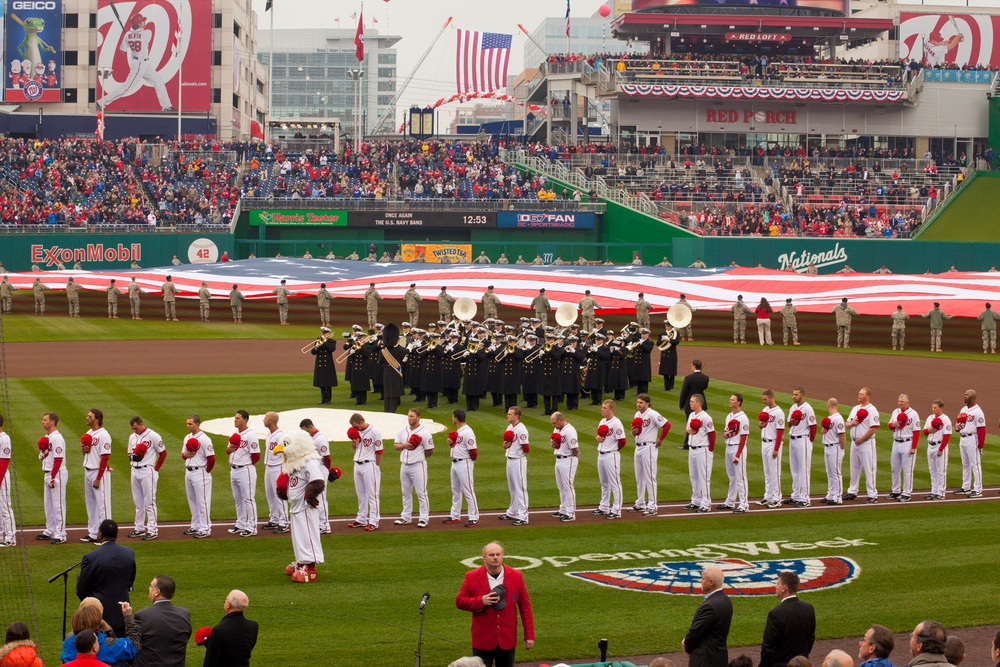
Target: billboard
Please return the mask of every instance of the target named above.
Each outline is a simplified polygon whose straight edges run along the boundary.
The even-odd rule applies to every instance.
[[[930,14],[901,12],[900,16],[899,37],[900,59],[918,61],[927,67],[950,66],[981,66],[1000,67],[1000,16],[968,14]]]
[[[595,223],[595,214],[591,212],[498,212],[497,222],[499,228],[546,229],[594,229]]]
[[[412,211],[383,211],[351,211],[349,218],[349,227],[412,228],[497,228],[496,212]]]
[[[8,0],[5,30],[5,100],[9,102],[61,102],[62,58],[62,0]]]
[[[111,112],[172,112],[180,108],[186,112],[206,112],[211,107],[212,19],[212,3],[201,0],[134,0],[130,2],[98,0],[97,72],[97,102],[99,107]]]
[[[426,262],[431,263],[451,264],[458,263],[469,264],[472,250],[471,244],[428,244],[402,244],[401,253],[404,262],[413,262],[419,257],[423,257]]]
[[[348,215],[346,210],[317,210],[291,209],[268,209],[266,210],[250,210],[249,215],[249,225],[254,226],[311,226],[316,225],[342,227],[348,226]]]
[[[753,6],[792,7],[817,9],[836,12],[846,15],[850,11],[850,0],[632,0],[632,11],[656,10],[656,8],[685,5],[706,5],[715,7],[724,6]]]

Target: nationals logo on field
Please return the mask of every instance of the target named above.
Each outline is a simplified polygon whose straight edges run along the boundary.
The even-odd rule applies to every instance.
[[[605,586],[643,592],[698,596],[704,594],[701,587],[701,575],[705,567],[714,565],[722,568],[725,576],[725,592],[731,596],[762,596],[773,595],[777,574],[783,571],[792,571],[800,577],[799,593],[843,586],[857,578],[861,568],[851,559],[840,557],[814,557],[816,558],[755,561],[731,558],[708,561],[665,562],[655,567],[627,568],[614,570],[571,572],[567,575]]]

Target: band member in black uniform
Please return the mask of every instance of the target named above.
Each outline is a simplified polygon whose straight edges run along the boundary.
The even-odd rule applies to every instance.
[[[607,366],[607,378],[604,390],[613,394],[615,400],[623,400],[629,385],[626,360],[627,351],[619,339],[613,339],[609,344],[610,355]]]
[[[539,391],[542,395],[546,416],[558,411],[558,405],[563,392],[562,383],[561,360],[563,353],[562,345],[558,343],[554,332],[548,332],[546,336],[546,342],[540,357],[540,384]]]
[[[351,353],[347,360],[347,368],[350,373],[350,378],[344,378],[349,380],[352,391],[351,395],[355,400],[355,405],[367,405],[367,396],[373,376],[378,376],[381,384],[381,368],[376,357],[379,352],[378,341],[375,336],[371,336],[363,343],[359,349]]]
[[[443,392],[448,405],[456,404],[458,400],[458,393],[461,386],[462,375],[461,360],[452,358],[456,353],[461,351],[461,333],[452,329],[449,333],[449,342],[444,347],[444,352],[441,358],[443,377]]]
[[[581,367],[586,361],[585,354],[579,345],[578,336],[570,335],[566,339],[562,352],[559,367],[559,380],[562,392],[565,394],[567,410],[574,410],[578,408],[581,389]]]
[[[638,394],[648,393],[648,386],[651,379],[651,352],[654,347],[654,343],[650,338],[650,330],[644,327],[639,329],[639,338],[638,342],[634,342],[631,354],[633,359],[632,378],[637,389]]]
[[[402,361],[407,355],[407,348],[400,338],[399,329],[395,324],[391,323],[384,328],[382,337],[378,344],[378,352],[376,358],[382,379],[383,395],[383,410],[388,413],[394,413],[398,410],[401,398],[405,390],[402,371]]]
[[[605,320],[602,318],[595,318],[595,329],[591,332],[592,334],[601,333],[605,335],[606,339],[610,340],[613,336],[615,332],[612,331],[604,326]],[[590,342],[590,344],[594,342],[593,337]]]
[[[591,404],[599,406],[603,400],[603,391],[607,374],[607,364],[610,358],[610,351],[605,342],[607,338],[603,333],[597,333],[592,336],[592,343],[587,346],[586,353],[587,361],[585,373],[582,379],[583,392],[591,394]]]
[[[486,351],[486,388],[490,393],[492,397],[492,407],[498,407],[502,406],[502,397],[500,377],[500,364],[497,360],[497,356],[499,352],[504,346],[505,335],[501,332],[497,332],[493,334],[493,341]]]
[[[439,393],[443,390],[443,357],[444,347],[441,343],[441,336],[437,333],[428,333],[429,343],[414,353],[423,361],[421,389],[427,400],[427,407],[431,409],[437,407]]]
[[[540,379],[540,370],[541,364],[537,354],[537,347],[538,339],[535,333],[528,333],[525,339],[526,343],[523,349],[521,385],[521,391],[524,401],[524,408],[537,408]]]
[[[486,372],[487,360],[485,332],[483,328],[478,336],[473,337],[467,345],[465,354],[460,361],[464,361],[463,379],[463,391],[466,397],[467,411],[478,411],[480,398],[486,394]],[[470,346],[474,347],[475,351],[469,350]]]
[[[507,336],[504,343],[496,354],[498,365],[499,388],[504,400],[504,410],[508,410],[512,406],[517,405],[517,397],[521,387],[521,380],[523,351],[516,346],[517,338],[513,336]]]
[[[330,404],[332,399],[332,388],[338,384],[336,371],[333,358],[333,353],[337,348],[337,341],[331,338],[331,330],[326,327],[320,327],[321,334],[311,351],[314,356],[314,371],[313,386],[319,388],[321,392],[321,400],[318,404]]]
[[[414,328],[412,331],[413,335],[413,339],[409,346],[407,379],[415,401],[420,402],[426,400],[422,387],[423,377],[424,358],[420,355],[415,353],[414,351],[423,347],[430,340],[425,338],[425,331],[422,329]]]
[[[660,356],[658,372],[664,379],[664,391],[672,391],[674,387],[677,373],[678,363],[677,347],[680,343],[681,338],[678,330],[670,326],[667,320],[663,320],[666,327],[665,332],[659,335],[658,347],[660,351]]]

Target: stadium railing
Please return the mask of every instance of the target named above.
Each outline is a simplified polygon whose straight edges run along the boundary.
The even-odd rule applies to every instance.
[[[285,209],[346,210],[396,210],[400,211],[413,210],[452,210],[459,209],[499,211],[503,210],[560,211],[585,211],[597,213],[606,213],[606,204],[571,200],[505,199],[457,199],[428,197],[407,199],[394,198],[388,199],[364,199],[319,197],[315,198],[300,198],[280,197],[257,198],[245,197],[240,199],[242,210],[278,208]]]

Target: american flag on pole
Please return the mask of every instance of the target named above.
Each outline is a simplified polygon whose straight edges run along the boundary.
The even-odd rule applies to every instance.
[[[456,79],[458,93],[473,92],[489,93],[504,88],[506,84],[509,60],[513,35],[464,30],[457,30]]]
[[[570,0],[567,0],[566,5],[566,14],[565,16],[566,20],[566,24],[565,33],[568,38],[570,35]]]

